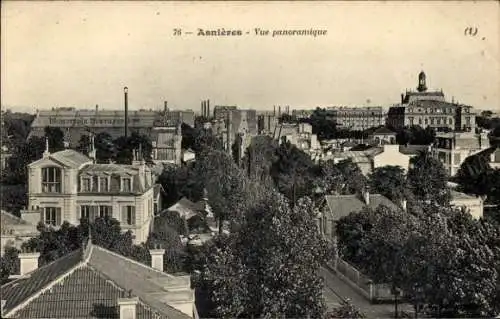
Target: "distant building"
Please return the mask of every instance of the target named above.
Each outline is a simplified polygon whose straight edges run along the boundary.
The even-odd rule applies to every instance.
[[[471,132],[457,132],[453,133],[441,133],[437,134],[433,149],[433,153],[434,157],[442,162],[446,170],[450,176],[454,176],[458,171],[461,165],[467,157],[478,153],[490,147],[489,141],[487,135],[483,133],[476,134]]]
[[[275,131],[277,126],[279,125],[279,118],[272,113],[270,114],[266,114],[258,115],[258,134],[263,134],[270,135],[274,134]]]
[[[163,319],[181,319],[198,318],[194,292],[189,275],[171,274],[164,272],[164,249],[150,249],[151,264],[147,265],[123,256],[92,243],[90,238],[81,248],[39,268],[39,253],[23,252],[19,254],[20,272],[18,276],[11,276],[14,280],[2,285],[2,318],[95,318],[144,319],[154,318]]]
[[[312,128],[311,124],[305,123],[282,123],[276,128],[274,138],[280,142],[284,139],[289,142],[293,145],[309,154],[312,152],[321,150],[321,146],[317,139],[317,135],[312,133]]]
[[[182,126],[181,128],[180,120],[176,126],[164,127],[154,127],[151,132],[152,150],[152,159],[154,163],[173,164],[180,165],[182,161]]]
[[[36,225],[39,221],[57,228],[65,221],[77,225],[82,217],[92,220],[98,217],[108,216],[119,220],[123,231],[131,230],[135,237],[135,243],[142,243],[147,240],[155,212],[161,207],[161,185],[154,185],[154,177],[150,168],[142,161],[135,161],[133,165],[107,164],[95,164],[93,159],[75,151],[69,149],[53,153],[48,153],[48,146],[42,158],[28,165],[28,179],[28,210],[22,213],[22,218]],[[91,157],[96,153],[93,149]]]
[[[474,131],[476,127],[475,118],[476,114],[471,106],[455,103],[453,100],[452,103],[446,102],[443,91],[427,91],[426,76],[423,70],[419,75],[419,83],[417,88],[417,92],[408,91],[401,95],[401,103],[390,108],[387,115],[387,123],[395,128],[417,125],[423,128],[430,127],[440,130],[445,129],[461,131]]]
[[[293,110],[292,111],[292,117],[298,120],[302,119],[306,119],[310,118],[313,113],[314,113],[314,109],[304,109],[298,110],[300,109],[295,109]]]
[[[44,136],[44,131],[45,127],[57,127],[61,129],[65,135],[65,141],[72,147],[77,145],[82,135],[87,135],[103,133],[107,133],[114,139],[124,135],[125,119],[125,110],[100,110],[97,105],[94,110],[87,110],[71,108],[54,108],[51,110],[39,110],[36,115],[31,125],[31,129],[29,137],[34,136]],[[159,126],[159,127],[175,125],[180,121],[194,127],[194,111],[190,110],[170,110],[165,106],[164,111],[144,110],[128,110],[128,134],[135,132],[150,137],[153,127]]]
[[[232,153],[232,146],[237,140],[240,144],[240,155],[243,156],[244,152],[243,152],[249,145],[252,137],[258,135],[258,120],[256,110],[249,109],[247,110],[239,109],[235,106],[215,106],[214,113],[214,120],[212,124],[213,132],[221,138],[223,142],[224,148],[227,152]]]
[[[361,131],[374,127],[385,125],[385,115],[382,107],[328,107],[326,110],[326,115],[328,119],[335,122],[339,128]]]

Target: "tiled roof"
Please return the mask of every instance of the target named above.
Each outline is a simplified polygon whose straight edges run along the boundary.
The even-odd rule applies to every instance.
[[[84,155],[74,150],[70,149],[66,149],[66,150],[61,151],[50,154],[50,157],[72,168],[78,168],[82,165],[91,162],[91,159]]]
[[[183,197],[176,203],[168,208],[167,207],[167,211],[174,211],[179,213],[181,217],[188,219],[198,214],[198,210],[199,211],[204,209],[200,207],[199,203],[194,203],[185,197]]]
[[[139,170],[135,167],[131,165],[106,164],[90,164],[81,169],[80,172],[86,172],[91,174],[100,173],[124,173],[132,175],[137,175]]]
[[[325,195],[326,203],[330,212],[330,216],[333,220],[337,220],[348,215],[353,212],[358,212],[367,206],[375,210],[379,205],[383,205],[391,209],[400,209],[395,204],[384,196],[379,194],[370,194],[369,205],[366,205],[360,195]]]
[[[137,319],[155,318],[164,319],[186,319],[192,317],[174,308],[175,301],[188,302],[194,301],[190,288],[189,276],[180,277],[174,276],[157,270],[95,245],[90,244],[84,255],[81,248],[74,252],[32,272],[25,277],[11,282],[1,287],[2,300],[7,300],[4,310],[9,318],[119,318],[118,298],[126,297],[126,292],[130,291],[131,296],[140,298],[136,310]],[[177,287],[181,292],[174,291]]]

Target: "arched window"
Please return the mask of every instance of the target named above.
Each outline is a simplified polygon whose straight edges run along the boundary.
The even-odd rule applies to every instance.
[[[42,169],[42,193],[61,193],[62,187],[62,178],[61,169],[57,167],[46,167]]]

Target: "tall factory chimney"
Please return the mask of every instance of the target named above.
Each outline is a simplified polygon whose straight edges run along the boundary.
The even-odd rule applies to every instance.
[[[281,115],[281,106],[278,106],[278,117],[282,116]]]
[[[127,137],[128,137],[128,88],[126,87],[124,87],[124,98],[125,116],[125,121],[124,136]]]
[[[207,113],[206,117],[209,118],[210,116],[210,101],[208,98],[206,102],[207,104]]]
[[[164,113],[167,113],[168,111],[168,101],[164,101]]]
[[[276,116],[276,107],[274,104],[273,109],[273,116]]]

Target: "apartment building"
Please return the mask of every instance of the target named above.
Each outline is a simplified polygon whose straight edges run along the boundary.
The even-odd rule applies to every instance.
[[[317,135],[312,133],[312,128],[311,124],[305,123],[281,123],[276,129],[274,136],[280,143],[284,139],[289,142],[293,145],[309,154],[316,151],[321,151],[321,146],[317,139]]]
[[[438,133],[436,137],[434,146],[432,151],[435,158],[436,158],[442,162],[450,176],[454,176],[459,170],[461,165],[467,157],[478,153],[490,147],[489,140],[486,133],[458,132],[451,133]]]
[[[95,148],[91,150],[89,157],[70,149],[49,154],[47,141],[47,146],[42,158],[28,165],[29,172],[28,179],[28,210],[22,212],[22,218],[36,225],[41,221],[47,225],[58,227],[65,221],[76,225],[82,217],[92,220],[98,217],[110,216],[120,221],[123,231],[131,230],[135,237],[135,243],[142,243],[147,240],[155,212],[161,207],[161,186],[155,185],[151,169],[141,160],[136,159],[132,165],[108,164],[95,164]]]
[[[179,120],[175,126],[154,127],[151,132],[152,150],[152,159],[155,164],[172,164],[179,165],[182,161],[182,128]]]
[[[475,131],[476,125],[475,119],[476,113],[471,106],[460,104],[453,101],[451,103],[446,101],[443,91],[427,91],[426,76],[422,70],[419,75],[419,83],[416,92],[407,90],[405,94],[401,94],[401,103],[389,108],[387,116],[387,124],[395,128],[417,125],[424,128],[430,127],[439,130]]]
[[[383,126],[385,123],[385,115],[382,107],[341,107],[330,107],[326,108],[326,115],[328,119],[334,121],[337,125],[340,128],[352,130],[361,131],[374,127]]]

